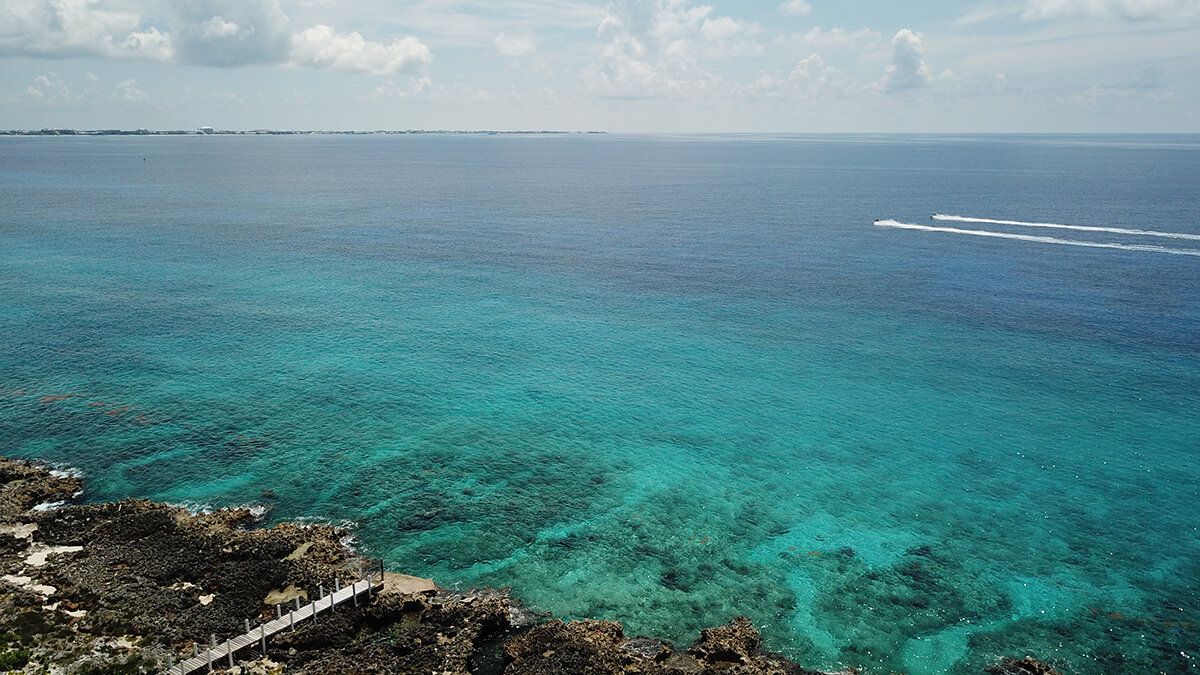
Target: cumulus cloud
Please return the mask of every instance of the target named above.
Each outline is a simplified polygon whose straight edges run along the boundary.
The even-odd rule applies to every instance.
[[[150,98],[146,92],[138,88],[136,81],[133,79],[127,79],[117,84],[117,95],[122,101],[139,103],[138,102],[146,102]]]
[[[389,78],[387,82],[376,86],[364,100],[376,103],[392,99],[414,99],[439,94],[445,90],[444,86],[436,87],[430,77],[426,76],[410,78],[406,84],[400,85]]]
[[[35,102],[49,104],[79,100],[77,96],[73,95],[67,86],[57,74],[52,72],[47,75],[38,76],[26,90],[27,95]]]
[[[800,59],[791,71],[782,74],[760,73],[758,77],[747,85],[736,88],[737,92],[751,99],[764,98],[773,98],[787,100],[825,100],[845,97],[858,89],[858,85],[842,71],[827,64],[820,54],[814,52],[807,57]]]
[[[517,57],[529,55],[536,51],[536,44],[532,36],[525,35],[517,36],[500,33],[493,40],[493,45],[500,55],[508,57]]]
[[[891,44],[893,49],[892,61],[879,84],[884,91],[893,92],[923,87],[932,80],[930,71],[924,60],[924,53],[921,36],[906,28],[900,30],[894,37]]]
[[[357,73],[386,74],[416,70],[427,66],[433,59],[428,47],[412,37],[406,37],[388,44],[384,44],[365,40],[359,32],[339,33],[329,26],[319,25],[306,29],[296,36],[292,43],[291,64],[299,67]]]
[[[288,18],[280,7],[278,0],[177,0],[170,4],[172,11],[172,38],[180,60],[191,64],[226,67],[256,64],[277,64],[287,60],[291,39],[288,29]]]
[[[844,95],[860,88],[848,75],[834,67],[827,65],[819,54],[813,53],[809,57],[800,60],[789,75],[789,79],[810,97],[822,97],[830,95]]]
[[[802,16],[809,14],[811,11],[811,5],[805,0],[789,0],[783,3],[779,7],[780,12],[787,15]]]
[[[143,27],[143,17],[135,4],[112,0],[105,2],[97,0],[5,0],[0,12],[0,53],[50,58],[89,56],[136,58],[161,61],[171,58],[170,44],[161,31],[153,27]]]
[[[703,89],[718,79],[704,68],[702,62],[762,53],[763,47],[756,39],[763,29],[755,22],[747,22],[724,16],[713,16],[714,7],[693,4],[688,0],[612,0],[597,33],[608,41],[603,50],[601,62],[593,65],[588,72],[595,84],[610,93],[625,95],[652,95]]]
[[[1165,20],[1200,16],[1200,3],[1195,0],[1028,0],[1021,16],[1027,20],[1079,17],[1106,18],[1117,18],[1134,21],[1147,20]]]
[[[319,24],[296,32],[278,0],[5,0],[0,9],[0,54],[55,58],[82,57],[120,58],[221,67],[263,64],[383,74],[410,70],[430,63],[430,49],[412,36],[386,42],[370,41],[357,32],[338,33],[328,26]]]
[[[817,53],[813,53],[808,57],[799,61],[797,65],[790,74],[794,77],[806,80],[814,80],[818,81],[827,80],[832,69],[826,66],[821,56]]]
[[[170,36],[160,31],[155,27],[150,27],[146,30],[130,32],[123,37],[118,46],[118,54],[123,57],[132,57],[155,61],[170,61],[173,57],[173,49]]]
[[[788,77],[789,82],[802,93],[812,98],[833,94],[844,94],[855,88],[854,84],[844,73],[826,64],[818,53],[814,53],[799,61]]]

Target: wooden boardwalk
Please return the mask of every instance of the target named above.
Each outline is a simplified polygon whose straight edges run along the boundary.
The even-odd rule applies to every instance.
[[[280,617],[260,625],[222,643],[198,650],[196,655],[168,668],[167,675],[187,675],[201,669],[213,670],[232,666],[235,652],[257,645],[265,651],[266,640],[280,632],[290,629],[304,620],[315,619],[319,613],[333,611],[337,606],[346,602],[354,602],[356,606],[361,595],[376,592],[382,588],[382,581],[376,583],[372,576],[353,584],[339,589],[328,595],[296,608]]]

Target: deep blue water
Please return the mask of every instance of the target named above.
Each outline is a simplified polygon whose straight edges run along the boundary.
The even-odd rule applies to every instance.
[[[772,647],[811,667],[865,666],[871,672],[976,672],[998,656],[1035,654],[1069,672],[1187,672],[1200,654],[1200,263],[1197,239],[930,220],[931,214],[1200,235],[1200,137],[587,136],[0,138],[0,454],[36,457],[82,468],[93,500],[138,496],[196,505],[273,504],[272,519],[312,518],[352,522],[366,552],[446,586],[508,585],[530,605],[562,617],[620,618],[628,631],[691,642],[699,628],[750,615]],[[875,220],[1174,250],[1102,248],[873,226]]]

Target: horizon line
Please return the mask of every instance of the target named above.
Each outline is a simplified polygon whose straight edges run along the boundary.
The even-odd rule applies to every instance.
[[[181,135],[205,136],[210,135],[410,135],[433,134],[460,135],[599,135],[612,134],[678,136],[727,135],[760,136],[774,135],[799,136],[925,136],[948,137],[979,136],[1014,137],[1063,137],[1132,136],[1153,137],[1176,136],[1200,136],[1200,131],[1110,132],[1085,131],[1081,132],[1040,131],[1034,132],[1010,131],[969,131],[957,132],[935,131],[678,131],[632,131],[533,129],[289,129],[283,128],[221,129],[205,126],[193,129],[146,129],[47,127],[36,129],[0,129],[0,136],[158,136]]]

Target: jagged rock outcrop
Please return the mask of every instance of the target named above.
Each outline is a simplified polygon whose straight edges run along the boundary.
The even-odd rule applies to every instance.
[[[984,669],[990,675],[1060,675],[1060,673],[1048,664],[1035,660],[1030,656],[1020,660],[1013,658],[1005,658],[999,663]]]
[[[83,484],[80,478],[62,475],[55,475],[45,468],[29,462],[12,461],[0,456],[0,519],[21,514],[42,503],[66,501],[82,490]]]
[[[509,663],[504,675],[552,675],[574,673],[597,675],[624,673],[651,675],[704,675],[720,673],[727,675],[816,675],[818,671],[807,670],[779,656],[763,652],[761,635],[745,617],[738,617],[726,626],[703,630],[699,640],[685,651],[675,651],[669,643],[645,637],[626,638],[620,623],[609,621],[578,621],[567,623],[555,620],[537,626],[507,642],[505,652]]]

